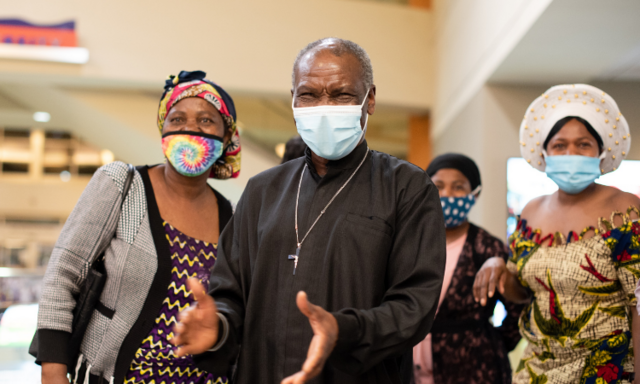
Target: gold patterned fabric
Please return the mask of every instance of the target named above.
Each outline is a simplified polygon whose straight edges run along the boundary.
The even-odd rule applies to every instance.
[[[172,265],[171,278],[166,297],[155,320],[156,324],[142,342],[135,356],[125,377],[124,384],[228,384],[228,378],[217,376],[197,368],[193,356],[189,355],[178,358],[175,353],[177,348],[169,340],[174,337],[173,328],[178,322],[179,313],[189,307],[194,301],[193,295],[186,287],[187,279],[191,277],[198,278],[203,285],[208,288],[209,284],[209,277],[217,256],[217,244],[198,240],[184,234],[164,221],[165,235],[168,242]]]
[[[590,227],[580,233],[570,232],[566,239],[561,234],[542,236],[540,231],[528,228],[525,220],[521,220],[516,231],[510,238],[510,257],[508,268],[532,294],[532,301],[523,311],[519,323],[520,333],[530,342],[514,374],[514,383],[537,383],[558,384],[562,383],[599,384],[630,383],[630,374],[634,372],[631,333],[631,310],[635,310],[636,299],[634,293],[640,273],[640,224],[629,220],[629,211],[639,211],[631,207],[627,214],[613,213],[611,221],[601,220],[599,229]],[[614,229],[612,224],[615,216],[620,216],[623,224]],[[584,235],[593,231],[595,236],[588,238]]]

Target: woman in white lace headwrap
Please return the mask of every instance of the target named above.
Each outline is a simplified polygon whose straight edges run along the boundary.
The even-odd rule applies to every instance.
[[[546,173],[559,187],[558,192],[532,200],[524,209],[516,231],[509,240],[510,257],[507,263],[497,257],[488,260],[477,275],[474,289],[477,300],[484,304],[497,288],[507,300],[528,304],[520,318],[520,332],[529,343],[514,374],[514,383],[632,383],[634,378],[634,359],[632,350],[640,351],[640,327],[634,292],[640,273],[640,224],[630,219],[638,217],[639,197],[594,182],[601,175],[616,170],[629,151],[631,138],[628,125],[615,102],[609,95],[590,85],[577,84],[553,86],[527,108],[520,130],[520,146],[523,157],[535,168]]]

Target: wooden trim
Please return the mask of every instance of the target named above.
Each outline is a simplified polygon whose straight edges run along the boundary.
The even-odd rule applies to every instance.
[[[430,132],[430,119],[429,115],[415,115],[409,117],[409,132],[408,155],[408,161],[418,166],[423,169],[426,169],[432,158],[432,144]]]
[[[431,10],[432,8],[432,0],[409,0],[408,4],[412,7],[425,9],[427,10]]]

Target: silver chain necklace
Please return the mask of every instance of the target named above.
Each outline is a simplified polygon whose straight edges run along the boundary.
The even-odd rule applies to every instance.
[[[295,219],[295,228],[297,245],[296,254],[287,256],[289,260],[294,260],[294,264],[293,275],[295,275],[299,258],[301,247],[303,243],[316,224],[326,211],[335,199],[351,180],[362,166],[367,157],[369,152],[368,146],[365,155],[356,169],[338,191],[333,196],[329,202],[315,220],[301,241],[299,240],[298,227],[298,210],[301,185],[305,171],[307,168],[306,162],[301,174],[296,198]]]

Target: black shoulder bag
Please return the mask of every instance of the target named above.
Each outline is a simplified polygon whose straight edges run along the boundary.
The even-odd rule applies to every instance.
[[[120,215],[122,211],[122,205],[128,193],[135,174],[135,168],[130,164],[128,164],[127,176],[123,185],[123,191],[119,209],[114,211],[117,216],[112,220],[113,226],[105,231],[103,237],[99,239],[101,246],[88,271],[87,276],[76,301],[76,305],[73,311],[72,333],[69,342],[69,348],[68,355],[70,360],[67,364],[68,372],[72,374],[79,355],[83,338],[94,311],[97,307],[101,306],[100,299],[107,277],[106,270],[104,263],[106,249],[108,248],[116,230]],[[36,332],[29,349],[30,354],[37,357],[38,347],[38,334]]]

